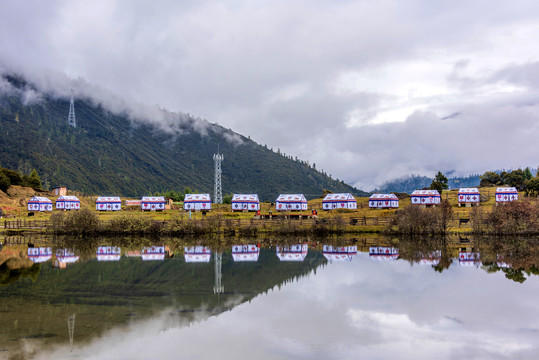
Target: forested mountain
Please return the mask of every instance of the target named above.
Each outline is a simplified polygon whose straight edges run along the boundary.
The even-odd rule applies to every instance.
[[[272,201],[281,193],[304,193],[307,198],[319,197],[325,188],[334,192],[350,192],[356,195],[366,194],[313,168],[308,162],[293,159],[278,153],[230,130],[184,114],[166,113],[168,128],[146,122],[135,122],[126,115],[113,113],[89,99],[75,99],[76,127],[68,126],[69,99],[58,99],[49,94],[41,94],[21,78],[14,76],[4,76],[3,81],[10,83],[10,91],[0,88],[0,166],[18,170],[24,173],[36,168],[45,187],[64,185],[72,189],[91,194],[137,196],[168,190],[182,190],[186,187],[213,195],[214,166],[213,155],[219,149],[224,156],[222,167],[222,183],[223,193],[258,193],[262,201]],[[33,99],[28,100],[28,89],[32,89]]]
[[[401,178],[400,178],[384,183],[376,192],[388,193],[397,192],[410,193],[417,189],[421,189],[430,186],[433,180],[434,179],[426,176],[413,175]],[[475,175],[471,175],[466,177],[454,177],[448,178],[448,185],[450,189],[464,187],[477,187],[480,181],[479,174]]]

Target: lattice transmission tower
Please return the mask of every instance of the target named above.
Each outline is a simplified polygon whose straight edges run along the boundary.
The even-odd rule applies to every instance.
[[[224,287],[222,284],[222,253],[217,253],[216,251],[215,255],[215,259],[214,257],[215,262],[214,267],[215,265],[215,282],[214,287],[213,289],[215,294],[220,294],[224,292]]]
[[[215,203],[217,204],[221,204],[223,203],[222,194],[221,171],[221,163],[224,159],[224,155],[218,153],[213,156],[214,161],[215,165],[215,176],[214,193]]]
[[[68,316],[67,322],[68,324],[68,328],[69,338],[71,350],[72,350],[73,346],[74,329],[75,325],[75,313],[73,314]]]
[[[76,122],[74,104],[74,100],[73,91],[71,91],[71,95],[69,112],[68,119],[68,125],[73,127],[76,128]]]

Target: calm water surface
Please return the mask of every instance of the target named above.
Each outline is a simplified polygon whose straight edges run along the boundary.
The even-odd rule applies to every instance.
[[[0,287],[0,358],[163,359],[175,358],[196,359],[234,358],[239,359],[519,359],[536,359],[539,348],[539,278],[529,272],[514,272],[506,262],[508,254],[480,253],[466,247],[438,250],[432,247],[421,253],[393,245],[378,247],[349,244],[358,248],[357,252],[337,254],[319,244],[310,243],[308,247],[290,245],[249,251],[242,257],[231,248],[211,252],[196,259],[184,255],[196,248],[175,251],[175,257],[145,262],[139,257],[127,257],[124,250],[120,261],[100,262],[95,258],[83,258],[61,270],[52,267],[53,259],[40,265],[39,271]]]

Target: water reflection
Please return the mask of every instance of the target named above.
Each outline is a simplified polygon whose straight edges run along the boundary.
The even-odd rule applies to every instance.
[[[233,245],[231,250],[233,259],[237,262],[254,262],[258,261],[259,256],[260,252],[260,246],[258,245],[248,244],[250,245]]]
[[[185,262],[190,263],[209,263],[211,258],[211,248],[204,246],[191,246],[189,247],[184,247],[184,256]]]
[[[98,261],[119,261],[121,256],[121,248],[116,246],[99,246],[96,252],[96,256]]]
[[[480,254],[476,252],[466,251],[460,251],[459,254],[459,265],[465,267],[479,267],[481,264],[480,259]]]
[[[281,245],[276,245],[276,251],[277,257],[282,261],[304,261],[307,255],[308,251],[308,244],[304,243],[305,244]]]
[[[378,246],[376,247],[370,247],[369,250],[369,255],[371,259],[381,261],[393,261],[399,258],[399,251],[397,248],[384,246]]]
[[[421,251],[419,254],[420,259],[419,264],[424,265],[428,265],[435,266],[439,264],[442,257],[442,253],[441,250],[436,250],[425,254],[424,255]]]
[[[331,262],[334,261],[352,261],[353,257],[357,256],[357,246],[341,246],[323,245],[323,254],[326,259]]]
[[[165,259],[165,256],[168,252],[165,246],[166,245],[156,246],[158,245],[153,245],[149,247],[144,247],[141,252],[141,257],[143,261],[154,261],[159,260],[161,261]]]
[[[225,357],[250,358],[287,358],[403,358],[460,358],[467,355],[456,350],[465,347],[470,358],[530,358],[537,346],[535,336],[539,329],[539,306],[531,300],[539,295],[539,281],[525,281],[536,274],[539,262],[536,241],[476,241],[467,246],[445,239],[422,240],[396,239],[357,239],[320,242],[303,239],[288,242],[278,241],[275,248],[262,245],[215,245],[198,241],[193,244],[163,240],[168,245],[150,245],[152,240],[144,239],[145,247],[140,242],[92,247],[91,256],[82,256],[61,271],[54,270],[50,261],[37,264],[39,273],[32,279],[22,277],[1,287],[0,344],[4,344],[10,357],[31,343],[37,358],[65,357],[73,343],[73,353],[82,358],[212,358],[220,355],[212,350],[219,347]],[[78,250],[63,243],[50,248],[57,258],[64,256],[79,256]],[[30,252],[22,246],[4,246],[1,253],[14,255],[21,251],[30,258]],[[157,255],[160,261],[144,262],[129,256],[121,257],[122,249],[125,255]],[[453,259],[460,264],[468,262],[474,267],[450,266]],[[114,261],[102,261],[99,256],[115,256]],[[177,354],[178,338],[185,352]],[[215,346],[204,348],[203,341],[212,342]],[[237,346],[244,347],[245,353],[236,353]],[[51,353],[48,346],[58,350]],[[440,268],[448,270],[438,274]]]
[[[67,264],[71,264],[77,262],[79,259],[79,255],[76,255],[74,249],[70,249],[65,248],[61,249],[57,249],[56,252],[56,258],[53,264],[54,267],[59,268],[66,268]]]
[[[42,263],[47,261],[51,259],[52,257],[52,248],[50,247],[29,247],[28,250],[28,257],[32,262],[37,263]]]

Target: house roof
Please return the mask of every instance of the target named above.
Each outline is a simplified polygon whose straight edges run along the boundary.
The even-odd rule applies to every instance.
[[[29,204],[30,202],[35,203],[51,203],[53,202],[49,199],[45,197],[34,196],[29,200]]]
[[[234,194],[232,198],[232,202],[259,202],[259,198],[257,194]]]
[[[121,202],[121,201],[120,197],[114,196],[101,196],[96,199],[96,202]]]
[[[496,193],[512,193],[510,194],[518,193],[517,189],[514,187],[499,187],[496,189]]]
[[[414,190],[411,195],[412,196],[440,196],[439,192],[436,190]]]
[[[354,197],[349,193],[331,193],[333,194],[328,194],[324,197],[323,201],[356,201]]]
[[[184,200],[184,202],[211,202],[211,198],[209,194],[186,194]]]
[[[276,202],[307,202],[305,196],[302,194],[280,194],[278,198],[277,197]]]
[[[393,194],[374,194],[368,199],[371,200],[390,200],[397,201],[399,200],[397,196]]]
[[[75,196],[71,196],[63,195],[59,197],[55,200],[57,201],[61,200],[74,201],[81,201]]]

